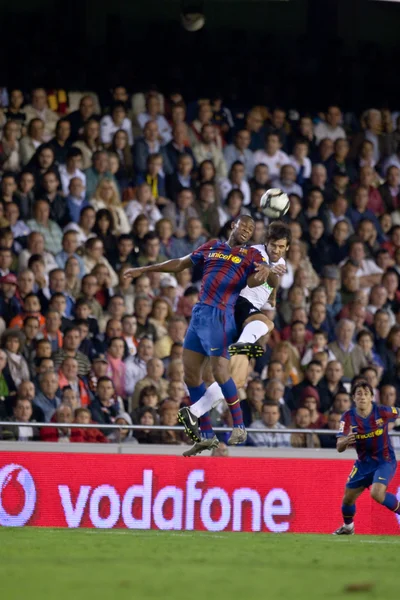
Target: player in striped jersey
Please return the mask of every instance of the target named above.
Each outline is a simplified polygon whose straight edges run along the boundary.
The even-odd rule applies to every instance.
[[[333,533],[337,535],[353,535],[355,531],[354,526],[354,518],[356,510],[355,502],[365,489],[371,487],[371,497],[394,513],[400,514],[400,503],[394,494],[387,492],[387,487],[395,474],[397,466],[396,458],[389,435],[389,423],[396,420],[400,417],[400,410],[395,407],[380,406],[373,403],[373,388],[365,381],[357,382],[352,391],[352,396],[355,406],[343,414],[337,437],[337,452],[343,452],[350,447],[355,447],[358,457],[348,478],[342,505],[343,525]]]
[[[235,304],[240,292],[246,285],[254,287],[268,281],[273,268],[267,266],[265,260],[258,250],[244,246],[252,237],[254,230],[254,220],[248,216],[241,216],[233,224],[231,234],[227,242],[212,240],[204,244],[189,256],[142,268],[127,270],[125,277],[137,277],[144,272],[154,271],[165,272],[178,272],[194,264],[203,266],[203,274],[198,304],[194,307],[190,324],[185,338],[183,358],[186,382],[192,404],[200,399],[207,391],[203,379],[203,370],[209,356],[214,378],[219,384],[232,416],[234,428],[228,442],[232,445],[245,442],[247,436],[243,423],[242,413],[236,387],[229,370],[229,347],[234,341],[237,335],[234,311]],[[201,433],[206,439],[207,447],[219,444],[211,426],[210,418],[206,413],[200,421]],[[195,442],[202,442],[196,418],[192,420],[189,413],[185,428]]]
[[[274,325],[263,312],[268,308],[275,305],[275,299],[280,277],[286,270],[285,256],[291,241],[291,232],[288,226],[280,221],[275,221],[267,228],[265,244],[254,246],[261,254],[269,266],[276,269],[275,276],[271,274],[267,282],[259,286],[251,288],[247,287],[242,290],[236,303],[235,310],[235,317],[239,339],[228,348],[232,357],[230,367],[232,377],[238,390],[246,384],[250,356],[257,354],[254,348],[260,347],[255,343],[273,329]],[[209,385],[204,396],[188,409],[180,409],[185,412],[190,411],[192,417],[200,418],[219,403],[223,398],[222,390],[216,381]],[[207,449],[206,444],[202,442],[197,442],[188,450],[184,452],[184,456],[193,456]]]

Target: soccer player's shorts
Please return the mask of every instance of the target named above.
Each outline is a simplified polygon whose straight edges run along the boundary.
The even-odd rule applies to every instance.
[[[193,309],[190,324],[186,334],[183,346],[186,349],[208,356],[221,356],[229,359],[228,346],[236,340],[237,336],[233,307],[230,307],[223,311],[217,308],[204,304],[197,304]]]
[[[394,461],[383,462],[375,464],[367,463],[356,461],[350,474],[347,481],[346,487],[352,489],[363,487],[366,488],[370,487],[374,483],[380,483],[386,486],[388,486],[396,471],[397,463]]]
[[[237,331],[238,337],[242,332],[244,324],[248,317],[261,313],[259,309],[255,308],[253,304],[245,297],[239,296],[236,302],[235,307],[235,312],[234,312]]]

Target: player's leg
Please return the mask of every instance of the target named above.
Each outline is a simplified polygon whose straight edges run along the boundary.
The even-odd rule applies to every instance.
[[[193,404],[199,400],[205,393],[206,387],[202,379],[203,369],[208,359],[198,334],[199,323],[196,316],[191,323],[185,337],[183,353],[184,378],[188,389],[191,403]],[[184,425],[187,434],[196,442],[201,442],[201,437],[198,419],[190,413],[189,409],[185,408],[179,411],[178,416],[178,421]],[[203,429],[203,434],[210,438],[214,437],[209,416],[205,415],[200,425]]]
[[[211,363],[215,380],[219,385],[230,410],[233,421],[233,430],[228,442],[229,445],[234,445],[245,442],[247,435],[244,427],[242,411],[240,405],[240,401],[235,383],[231,376],[229,366],[229,360],[223,356],[211,356]]]
[[[400,514],[400,503],[394,494],[387,492],[387,488],[396,471],[396,464],[391,462],[390,462],[380,466],[376,469],[370,493],[372,498],[377,502],[396,514]]]
[[[273,330],[274,326],[273,322],[260,312],[256,312],[255,314],[252,314],[245,320],[242,332],[237,341],[229,346],[229,352],[231,356],[244,354],[251,358],[256,358],[262,356],[264,352],[263,347],[255,343],[269,332]]]
[[[364,486],[353,488],[346,487],[344,495],[342,502],[342,507],[343,525],[334,532],[334,535],[353,535],[355,531],[354,526],[354,518],[356,511],[356,507],[355,503],[358,497],[364,492],[365,488]]]

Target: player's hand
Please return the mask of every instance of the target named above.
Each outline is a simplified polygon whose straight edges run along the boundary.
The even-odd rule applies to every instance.
[[[356,442],[356,437],[355,433],[351,432],[347,437],[347,446],[353,446]]]
[[[255,265],[255,273],[254,277],[256,281],[262,283],[266,282],[270,273],[271,269],[266,265],[258,263],[254,263]]]
[[[131,268],[126,270],[124,274],[124,279],[130,279],[132,280],[138,278],[143,272],[143,268],[139,267],[140,268]]]
[[[275,265],[275,266],[271,268],[271,272],[279,276],[283,276],[286,272],[286,266],[282,264],[278,264],[280,265]]]

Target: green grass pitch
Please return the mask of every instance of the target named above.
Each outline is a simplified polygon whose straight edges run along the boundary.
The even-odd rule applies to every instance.
[[[0,533],[0,567],[1,597],[5,600],[84,600],[135,600],[158,599],[185,600],[234,598],[248,600],[315,600],[345,598],[390,600],[399,597],[399,562],[400,540],[394,537],[343,537],[284,534],[263,534],[136,531],[116,530],[108,531],[25,528],[21,529],[1,528]],[[368,590],[345,591],[349,584],[369,586]]]

